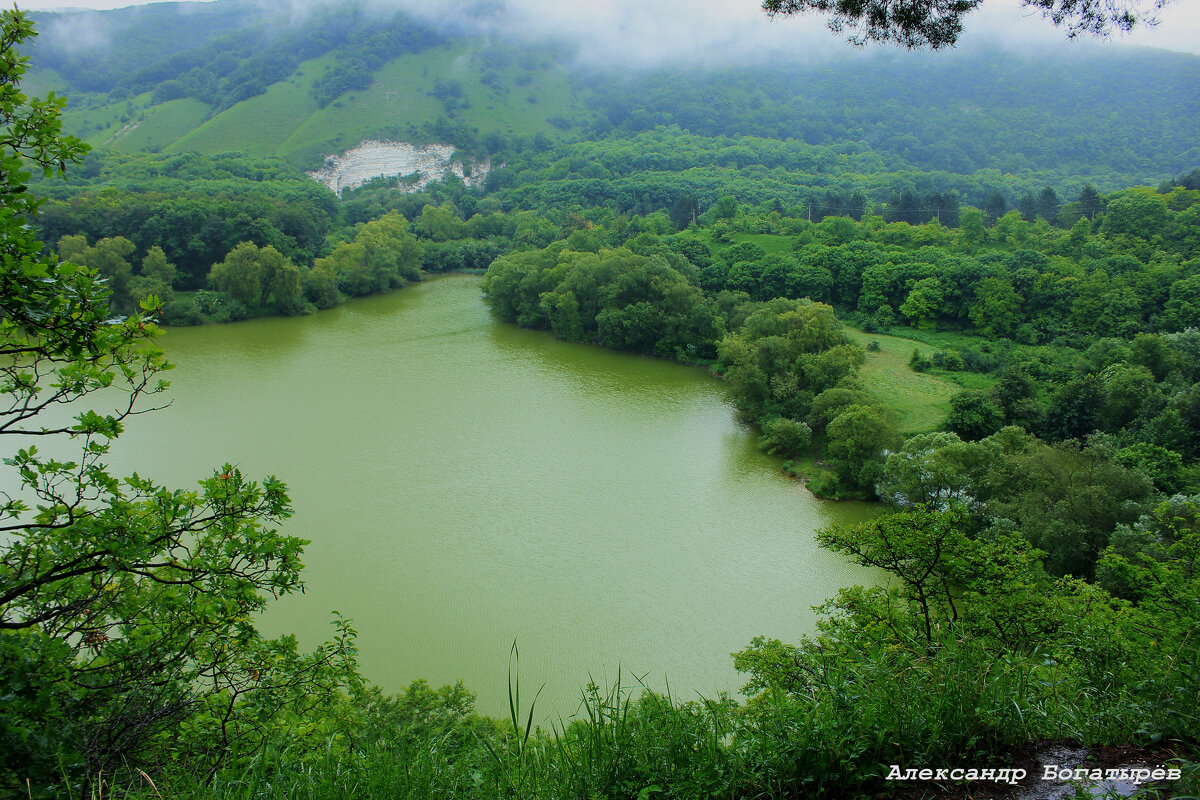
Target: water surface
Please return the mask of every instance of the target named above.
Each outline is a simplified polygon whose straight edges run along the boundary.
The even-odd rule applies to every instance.
[[[848,584],[871,579],[866,572],[815,546],[813,531],[830,523],[864,518],[870,507],[817,501],[755,447],[753,431],[738,422],[721,383],[700,369],[568,343],[496,322],[481,301],[478,276],[451,276],[307,317],[167,331],[162,342],[173,362],[171,408],[133,420],[115,450],[114,467],[184,487],[227,460],[254,476],[276,474],[287,483],[297,512],[283,529],[312,541],[305,553],[307,593],[276,603],[263,621],[270,633],[293,631],[309,646],[328,636],[328,610],[336,609],[355,621],[365,676],[393,691],[420,677],[436,686],[463,678],[486,714],[507,715],[507,665],[511,643],[519,642],[524,696],[545,683],[540,706],[554,715],[569,715],[582,685],[636,675],[685,699],[740,687],[729,656],[759,633],[792,641],[813,628],[811,608]]]

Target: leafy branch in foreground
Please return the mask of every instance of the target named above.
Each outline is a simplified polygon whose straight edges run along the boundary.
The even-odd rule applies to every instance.
[[[109,315],[111,292],[95,271],[50,256],[25,222],[39,204],[25,192],[26,163],[61,172],[87,149],[80,140],[61,134],[62,99],[31,100],[18,90],[27,62],[14,48],[34,35],[25,14],[15,10],[0,13],[0,393],[0,432],[20,448],[3,460],[11,469],[0,492],[0,790],[9,795],[63,796],[63,781],[76,785],[102,772],[109,776],[167,756],[200,774],[210,773],[233,753],[254,753],[275,720],[336,702],[342,686],[357,686],[353,629],[338,617],[334,641],[301,655],[293,637],[266,640],[252,622],[268,600],[300,589],[302,541],[272,528],[292,514],[285,486],[272,476],[255,483],[228,463],[190,491],[167,489],[137,474],[121,479],[109,473],[103,461],[129,418],[145,411],[143,401],[167,388],[158,375],[171,367],[154,343],[157,300],[148,297],[139,313],[121,319]],[[84,409],[84,400],[111,408]]]
[[[910,49],[925,47],[936,49],[955,45],[963,29],[962,17],[982,4],[982,0],[764,0],[762,7],[769,16],[790,16],[812,12],[827,15],[830,30],[839,34],[849,31],[848,41],[857,46],[873,42],[895,43]],[[1022,0],[1022,7],[1040,12],[1056,26],[1065,30],[1069,39],[1084,35],[1103,38],[1117,32],[1128,32],[1140,24],[1150,26],[1157,24],[1157,14],[1171,0]]]

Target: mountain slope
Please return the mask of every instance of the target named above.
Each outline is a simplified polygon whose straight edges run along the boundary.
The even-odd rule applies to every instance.
[[[44,34],[34,55],[43,85],[68,93],[72,102],[64,124],[96,147],[121,150],[279,155],[309,169],[367,139],[451,144],[482,157],[548,144],[626,137],[668,126],[706,138],[728,166],[773,165],[744,140],[735,145],[724,138],[754,136],[758,142],[794,140],[870,156],[880,172],[939,172],[956,175],[1020,176],[1048,182],[1091,181],[1109,188],[1170,178],[1200,164],[1200,57],[1138,49],[1079,48],[1070,55],[1020,55],[995,49],[966,53],[845,55],[831,61],[629,71],[616,64],[602,70],[579,68],[564,44],[471,35],[447,21],[423,20],[360,3],[317,6],[301,17],[271,0],[219,0],[144,7],[154,10],[36,15]],[[672,157],[671,172],[697,166]],[[153,46],[134,52],[119,44],[151,42]],[[566,163],[562,173],[580,173],[580,164]]]

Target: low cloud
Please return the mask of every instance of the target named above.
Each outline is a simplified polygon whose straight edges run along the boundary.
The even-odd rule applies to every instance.
[[[769,19],[754,0],[597,0],[583,4],[553,0],[480,0],[471,4],[456,0],[365,0],[366,6],[382,16],[401,9],[437,27],[457,32],[528,42],[551,40],[570,45],[580,65],[605,68],[698,67],[753,65],[783,61],[812,61],[898,51],[895,46],[875,45],[858,49],[827,29],[825,16],[815,15]],[[1023,8],[1018,0],[985,0],[977,10],[967,15],[958,50],[994,47],[1068,52],[1133,44],[1200,52],[1200,6],[1177,1],[1162,11],[1163,23],[1156,28],[1143,28],[1101,43],[1085,37],[1071,41],[1040,14]],[[102,46],[108,37],[94,15],[71,15],[60,21],[58,30],[85,49]],[[317,8],[344,5],[336,0],[260,0],[257,4],[285,24],[302,21]],[[72,5],[111,7],[131,5],[127,0],[77,0]],[[22,8],[45,8],[65,5],[59,0],[24,0]],[[183,10],[197,5],[184,3]]]

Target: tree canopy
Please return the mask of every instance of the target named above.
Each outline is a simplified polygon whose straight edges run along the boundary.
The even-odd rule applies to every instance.
[[[980,6],[984,0],[764,0],[762,7],[770,17],[814,13],[828,15],[828,26],[833,32],[846,35],[851,43],[858,45],[874,42],[892,42],[911,49],[926,47],[938,49],[956,44],[963,28],[963,16]],[[1063,29],[1070,39],[1081,35],[1105,37],[1115,32],[1127,32],[1140,25],[1156,25],[1156,14],[1171,0],[1021,0],[1024,8],[1040,12],[1055,25]]]
[[[257,633],[253,620],[269,599],[300,589],[302,541],[273,528],[292,513],[285,486],[273,476],[255,482],[227,463],[190,490],[168,489],[139,474],[118,478],[104,466],[111,443],[167,386],[162,374],[171,367],[153,341],[158,299],[150,295],[134,310],[127,292],[133,243],[117,237],[88,248],[84,237],[67,238],[64,248],[96,265],[60,261],[45,249],[26,222],[39,205],[26,190],[26,165],[62,170],[79,161],[86,147],[61,131],[59,98],[29,99],[18,89],[27,63],[14,48],[34,35],[25,14],[14,9],[0,14],[0,273],[0,439],[13,445],[0,498],[0,791],[9,796],[88,795],[85,781],[144,763],[151,743],[182,742],[194,769],[203,774],[229,757],[235,746],[255,750],[272,720],[329,702],[355,676],[353,632],[341,621],[335,641],[302,655],[293,637],[270,640]],[[171,270],[158,250],[144,275],[162,280]]]

